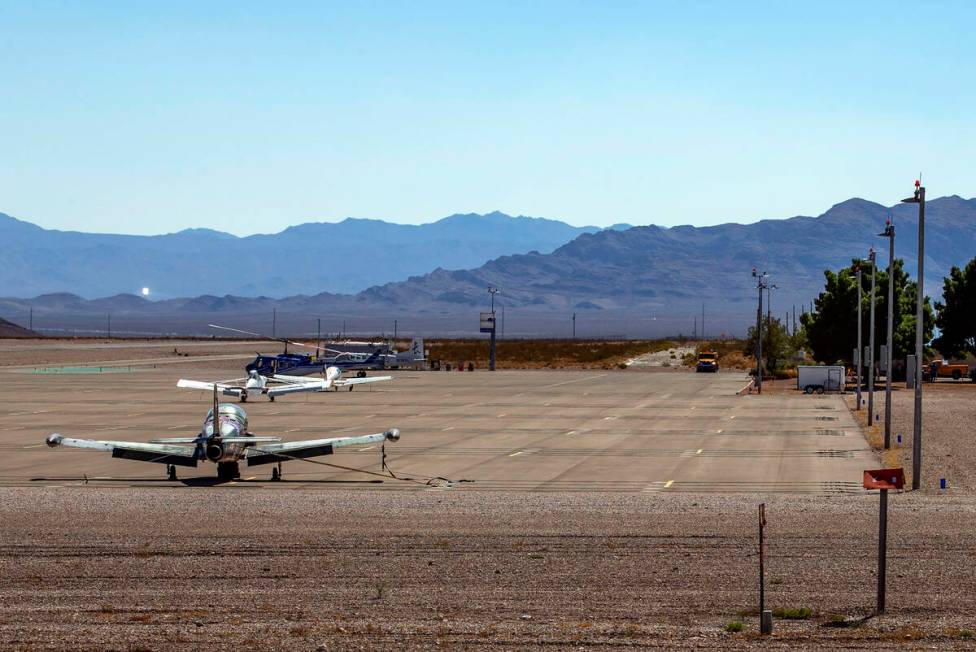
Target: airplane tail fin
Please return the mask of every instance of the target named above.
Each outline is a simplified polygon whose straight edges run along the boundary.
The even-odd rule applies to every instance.
[[[420,362],[425,360],[424,342],[423,338],[414,338],[412,341],[410,350],[412,361]]]

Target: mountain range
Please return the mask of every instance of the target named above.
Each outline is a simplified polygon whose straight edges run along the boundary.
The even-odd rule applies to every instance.
[[[306,333],[311,315],[365,320],[363,328],[376,329],[374,324],[410,317],[421,331],[472,333],[477,311],[487,309],[487,286],[501,288],[495,300],[509,312],[511,334],[539,335],[557,329],[565,335],[566,317],[573,313],[604,333],[644,335],[691,332],[693,316],[705,307],[712,330],[740,334],[755,319],[756,291],[751,269],[769,272],[777,288],[772,295],[774,315],[804,308],[823,287],[823,269],[847,266],[854,257],[866,257],[870,246],[879,250],[879,265],[886,260],[887,240],[878,236],[890,215],[896,228],[895,256],[904,259],[910,276],[916,274],[917,206],[904,204],[888,207],[856,197],[835,205],[821,215],[704,227],[680,226],[669,228],[646,226],[583,233],[549,253],[533,251],[497,257],[483,264],[455,271],[441,268],[400,281],[376,285],[356,294],[316,293],[279,299],[208,295],[153,302],[129,294],[89,301],[70,294],[47,295],[30,300],[0,299],[0,315],[24,315],[29,305],[46,318],[58,315],[62,321],[112,313],[146,329],[173,323],[206,330],[207,320],[221,319],[239,324],[261,324],[265,329],[274,310],[280,325],[290,319],[300,320]],[[953,265],[962,265],[976,254],[976,200],[951,195],[926,202],[926,292],[935,298],[940,297],[942,279]]]
[[[138,292],[148,286],[154,298],[165,299],[203,294],[284,297],[297,294],[354,293],[375,285],[397,281],[441,267],[451,269],[474,268],[498,256],[533,251],[548,253],[579,235],[601,231],[599,227],[577,227],[555,220],[492,213],[486,214],[456,214],[428,224],[402,225],[378,220],[349,218],[337,223],[304,223],[274,234],[241,237],[208,229],[190,229],[171,234],[142,236],[51,230],[0,213],[0,239],[7,248],[0,272],[0,286],[13,296],[26,297],[49,293],[69,292],[87,298]],[[626,224],[609,228],[629,228]]]

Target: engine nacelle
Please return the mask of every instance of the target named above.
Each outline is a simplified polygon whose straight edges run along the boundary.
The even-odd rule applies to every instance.
[[[206,447],[205,451],[207,459],[213,462],[218,462],[222,460],[224,456],[224,448],[222,444],[215,442],[210,442]]]

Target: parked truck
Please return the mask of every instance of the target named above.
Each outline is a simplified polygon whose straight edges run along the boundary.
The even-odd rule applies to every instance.
[[[957,380],[970,376],[970,370],[968,364],[950,364],[943,359],[937,359],[923,366],[923,378],[933,382],[938,378],[950,378]]]
[[[696,367],[696,372],[718,372],[719,368],[718,357],[717,351],[701,351],[698,356],[698,359]]]

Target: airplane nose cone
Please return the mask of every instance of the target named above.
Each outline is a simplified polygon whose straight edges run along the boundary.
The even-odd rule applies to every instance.
[[[59,446],[63,437],[58,433],[53,433],[47,437],[45,441],[48,446],[53,448]]]
[[[400,436],[400,432],[398,428],[391,428],[390,430],[386,431],[385,435],[386,439],[394,442],[399,440]]]

